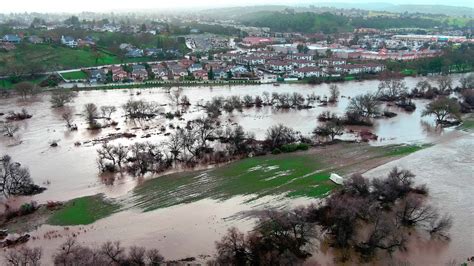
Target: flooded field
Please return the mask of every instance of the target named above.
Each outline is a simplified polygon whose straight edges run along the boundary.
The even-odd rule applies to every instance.
[[[163,88],[137,90],[81,91],[70,106],[60,109],[52,109],[48,94],[40,94],[26,101],[18,99],[0,99],[0,112],[17,111],[27,107],[33,118],[19,122],[20,130],[15,138],[0,137],[0,154],[8,154],[29,168],[34,181],[48,188],[45,192],[32,198],[38,201],[58,200],[63,201],[83,196],[103,193],[108,197],[120,199],[145,180],[124,175],[109,186],[98,173],[96,158],[96,150],[99,144],[91,140],[105,138],[110,133],[125,132],[137,134],[137,138],[113,140],[125,144],[140,141],[160,142],[167,138],[159,129],[163,125],[170,132],[170,124],[184,126],[187,120],[203,117],[205,113],[196,105],[215,96],[248,95],[256,96],[266,92],[298,92],[304,95],[312,93],[321,96],[329,96],[328,84],[316,85],[283,84],[277,87],[270,85],[219,87],[191,87],[183,89],[183,94],[189,98],[192,105],[183,116],[184,120],[168,120],[162,116],[146,122],[125,121],[124,113],[120,106],[131,98],[152,101],[162,104],[163,112],[174,110]],[[407,255],[408,260],[414,260],[426,265],[442,265],[450,259],[464,259],[474,251],[472,219],[474,198],[466,188],[472,185],[473,135],[456,133],[453,129],[442,130],[435,128],[434,117],[421,117],[421,113],[428,100],[414,100],[417,108],[414,112],[408,113],[395,107],[383,107],[398,114],[395,118],[376,120],[373,131],[380,139],[369,144],[376,146],[405,143],[423,143],[442,142],[434,146],[368,172],[368,176],[378,176],[395,165],[412,170],[417,176],[417,182],[428,184],[436,206],[451,212],[455,219],[451,243],[438,248],[422,247]],[[265,197],[249,204],[245,203],[248,195],[222,200],[203,199],[194,202],[146,212],[128,209],[87,226],[73,226],[66,229],[58,226],[43,225],[31,234],[39,239],[31,241],[28,245],[45,247],[45,254],[51,254],[64,239],[65,235],[76,234],[81,242],[93,244],[103,240],[121,240],[127,245],[152,245],[160,249],[166,258],[171,259],[212,254],[215,240],[219,240],[228,227],[234,225],[245,231],[252,227],[254,220],[240,217],[239,213],[269,206],[280,207],[311,203],[307,198]],[[282,111],[269,107],[244,109],[242,113],[223,114],[220,118],[223,124],[239,123],[247,131],[253,132],[259,140],[264,137],[266,129],[280,123],[309,135],[318,124],[317,115],[328,110],[343,115],[350,97],[377,90],[378,81],[338,83],[342,97],[335,106],[317,107],[311,109]],[[86,122],[80,114],[86,103],[94,103],[98,106],[113,105],[119,108],[112,118],[119,123],[117,128],[106,128],[99,131],[86,130]],[[74,132],[67,130],[61,116],[67,109],[72,110],[79,130]],[[407,84],[410,89],[421,79],[417,78],[405,78]],[[59,140],[59,147],[52,148],[49,143],[54,140]],[[433,256],[419,256],[428,249]],[[460,76],[453,76],[456,85]],[[343,138],[352,138],[351,134],[345,134]],[[325,256],[322,261],[331,261]],[[75,142],[83,143],[76,147]]]

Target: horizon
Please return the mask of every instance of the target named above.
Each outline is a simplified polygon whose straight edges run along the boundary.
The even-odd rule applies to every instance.
[[[176,0],[171,3],[160,3],[150,0],[135,0],[132,8],[130,2],[120,1],[113,2],[113,7],[110,7],[110,3],[90,0],[84,0],[76,4],[71,4],[66,7],[60,7],[52,0],[46,0],[41,2],[27,3],[31,1],[19,1],[4,3],[0,14],[21,13],[73,13],[92,12],[96,13],[113,12],[123,12],[132,11],[136,12],[153,11],[172,11],[196,9],[200,10],[252,6],[276,6],[280,5],[285,6],[300,6],[321,5],[330,7],[335,4],[366,5],[370,4],[403,5],[419,5],[440,6],[461,7],[474,8],[473,1],[457,0],[448,3],[438,0],[434,1],[424,0],[419,0],[415,2],[407,0],[402,0],[387,2],[375,0],[362,1],[352,0],[320,1],[315,1],[299,0],[295,1],[287,0],[278,0],[274,1],[268,0],[261,0],[255,3],[255,1],[245,0],[240,1],[234,0],[223,0],[216,4],[214,1],[208,0],[195,1],[185,0]]]

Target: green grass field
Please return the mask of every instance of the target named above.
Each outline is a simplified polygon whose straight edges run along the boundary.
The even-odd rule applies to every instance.
[[[97,195],[93,196],[90,196],[74,199],[68,202],[59,210],[53,213],[48,219],[47,223],[53,225],[83,225],[90,224],[100,219],[108,216],[115,212],[119,209],[119,205],[105,200],[102,195]]]
[[[470,114],[462,118],[462,123],[458,128],[462,130],[470,130],[474,129],[474,115]]]
[[[43,45],[21,44],[14,51],[0,53],[0,71],[13,65],[22,67],[23,65],[26,70],[32,64],[39,64],[43,68],[47,70],[56,69],[67,69],[85,67],[108,64],[120,63],[119,59],[115,56],[104,52],[99,52],[99,56],[97,59],[92,49],[74,49],[63,46],[57,45],[41,44]]]
[[[13,88],[15,84],[14,84],[9,80],[4,79],[0,79],[0,88],[4,88],[9,89]],[[34,84],[38,84],[45,79],[45,76],[40,76],[32,79],[28,79],[28,81],[33,83]]]
[[[76,71],[72,72],[69,72],[61,73],[61,75],[64,79],[69,80],[74,80],[87,79],[88,77],[87,73],[86,73],[83,71]]]
[[[404,156],[409,154],[431,146],[430,144],[426,144],[422,145],[408,145],[396,146],[391,149],[389,149],[387,150],[385,155],[388,156]]]

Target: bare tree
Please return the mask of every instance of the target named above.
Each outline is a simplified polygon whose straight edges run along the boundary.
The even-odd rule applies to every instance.
[[[37,193],[44,190],[33,184],[29,171],[27,168],[21,166],[21,164],[13,161],[11,157],[5,154],[0,160],[0,191],[7,197],[17,195],[29,195]]]
[[[71,111],[65,111],[61,116],[64,121],[65,121],[66,125],[66,127],[72,130],[77,128],[73,123],[73,115]]]
[[[110,120],[113,113],[117,111],[117,108],[114,106],[101,106],[100,109],[103,117],[104,117]]]
[[[460,79],[461,88],[464,89],[474,89],[474,74],[471,73],[464,76]]]
[[[117,166],[120,169],[122,169],[123,164],[126,160],[129,151],[127,147],[120,144],[116,146],[111,145],[107,143],[104,143],[101,148],[97,149],[98,157],[98,162],[99,166],[102,171],[115,171]]]
[[[430,224],[438,218],[438,214],[436,210],[431,206],[424,203],[424,199],[419,195],[409,194],[406,198],[402,200],[397,211],[396,210],[396,215],[401,224],[407,226],[413,226],[424,223]]]
[[[157,265],[161,265],[164,261],[164,257],[160,254],[159,250],[155,249],[149,249],[151,250],[147,250],[145,255],[147,259],[149,264],[154,266]]]
[[[441,217],[435,220],[430,221],[428,228],[428,230],[432,237],[438,237],[449,238],[449,236],[448,232],[451,228],[453,224],[453,219],[451,215],[446,214]]]
[[[370,117],[374,116],[380,113],[379,104],[378,99],[377,101],[377,96],[373,94],[368,93],[363,95],[359,95],[351,99],[351,100],[348,107],[347,108],[347,112],[351,113],[355,113],[367,118]]]
[[[98,110],[97,106],[93,103],[89,103],[84,105],[84,112],[83,110],[84,116],[85,116],[88,123],[92,125],[96,124],[96,120],[99,115],[98,114]]]
[[[120,263],[124,261],[125,257],[125,251],[123,247],[122,249],[120,242],[118,241],[114,242],[108,241],[102,245],[100,249],[100,252],[106,257],[109,262],[109,264],[116,264],[120,265]]]
[[[41,262],[42,252],[42,248],[34,248],[22,247],[18,249],[11,249],[4,254],[5,265],[12,266],[40,266]]]
[[[53,91],[53,92],[51,96],[51,100],[50,100],[54,108],[62,107],[66,104],[72,102],[76,94],[74,91],[67,89],[60,89]]]
[[[6,122],[0,121],[0,133],[2,133],[6,136],[11,137],[13,137],[18,130],[19,130],[19,126],[16,124],[10,122]]]
[[[148,118],[156,116],[156,115],[159,111],[159,105],[154,102],[149,102],[142,100],[136,100],[130,99],[122,107],[124,110],[127,117],[132,118]]]
[[[247,251],[247,245],[245,241],[245,235],[236,228],[233,227],[228,230],[227,234],[223,236],[221,240],[215,242],[217,253],[217,263],[221,265],[246,265],[249,259]]]
[[[15,92],[23,98],[21,99],[25,99],[30,95],[32,95],[35,91],[35,86],[33,83],[29,82],[21,82],[17,84],[14,87]]]
[[[378,91],[377,95],[380,100],[389,101],[393,101],[398,100],[406,95],[408,89],[405,82],[401,79],[387,79],[380,82],[378,87]]]
[[[439,92],[442,94],[446,94],[451,90],[452,90],[453,81],[450,75],[440,75],[436,77],[436,82],[438,86]]]
[[[344,128],[341,121],[329,121],[317,127],[313,132],[316,136],[327,138],[328,136],[330,139],[330,141],[334,141],[335,137],[343,134]]]
[[[177,88],[177,89],[172,91],[168,94],[167,94],[169,99],[173,105],[178,106],[181,104],[181,101],[183,90],[182,88]]]
[[[279,124],[269,128],[266,133],[266,137],[265,140],[270,148],[273,149],[281,147],[283,145],[293,143],[297,140],[297,132],[281,124]]]
[[[336,84],[331,84],[329,87],[329,94],[330,92],[329,102],[333,103],[337,101],[339,97],[340,93],[339,88]]]

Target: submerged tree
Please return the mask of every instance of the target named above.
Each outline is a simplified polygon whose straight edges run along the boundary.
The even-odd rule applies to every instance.
[[[453,98],[441,97],[436,100],[429,103],[426,107],[422,114],[423,116],[432,115],[436,115],[436,123],[444,123],[448,121],[448,119],[452,119],[459,120],[461,115],[461,108],[457,100]]]
[[[29,195],[36,194],[43,191],[44,189],[39,187],[32,182],[28,168],[22,167],[20,163],[14,162],[10,156],[5,155],[0,158],[0,191],[5,197],[20,195]]]
[[[363,95],[359,95],[351,99],[351,100],[348,107],[347,108],[347,112],[350,113],[354,113],[366,118],[368,118],[376,115],[380,113],[379,103],[375,94],[368,93]]]
[[[63,107],[66,104],[72,102],[76,94],[74,91],[67,89],[59,89],[54,91],[53,91],[51,95],[51,101],[53,108]]]

